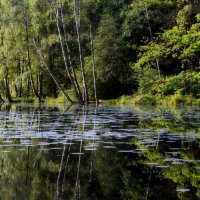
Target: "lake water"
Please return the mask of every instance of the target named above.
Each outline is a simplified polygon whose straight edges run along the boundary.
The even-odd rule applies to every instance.
[[[114,106],[107,107],[101,106],[97,108],[93,107],[84,108],[73,106],[69,108],[52,106],[22,105],[17,104],[13,105],[3,105],[0,109],[0,200],[39,200],[84,199],[88,200],[103,199],[115,200],[119,199],[150,200],[191,200],[200,199],[200,109],[190,108],[181,108],[177,109],[161,108],[118,107]]]

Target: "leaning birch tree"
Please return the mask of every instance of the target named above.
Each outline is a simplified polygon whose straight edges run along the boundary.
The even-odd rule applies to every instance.
[[[56,7],[55,11],[56,17],[56,23],[59,36],[59,37],[64,63],[68,77],[73,88],[74,88],[75,94],[79,104],[83,104],[82,93],[81,95],[80,87],[78,83],[75,71],[72,65],[69,46],[68,44],[66,31],[64,19],[63,15],[62,2],[60,2],[57,0],[56,3]],[[65,46],[67,47],[67,51],[66,53]],[[63,34],[61,29],[61,28],[63,29]],[[60,9],[59,7],[60,4]],[[68,63],[69,60],[69,65]]]
[[[44,65],[45,69],[49,74],[54,81],[60,91],[63,95],[70,103],[74,103],[74,102],[70,97],[62,86],[59,82],[57,78],[46,61],[45,60],[41,50],[38,43],[34,40],[33,40],[35,47],[36,48],[38,57],[42,64]]]
[[[81,1],[79,0],[74,0],[74,12],[76,28],[77,38],[78,47],[79,51],[79,55],[81,70],[83,86],[83,96],[84,102],[85,104],[89,104],[89,98],[88,89],[86,81],[85,70],[83,58],[82,42],[81,39]]]

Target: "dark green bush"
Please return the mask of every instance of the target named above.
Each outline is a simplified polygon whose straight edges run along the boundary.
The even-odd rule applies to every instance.
[[[151,92],[152,94],[157,95],[165,96],[172,95],[179,93],[182,95],[191,95],[196,98],[200,97],[200,72],[191,72],[187,71],[189,72],[181,72],[181,73],[177,75],[159,79],[152,84]]]

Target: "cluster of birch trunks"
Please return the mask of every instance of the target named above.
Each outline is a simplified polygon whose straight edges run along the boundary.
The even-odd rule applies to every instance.
[[[88,91],[87,81],[86,80],[84,63],[83,59],[81,35],[81,1],[79,0],[74,0],[74,11],[76,31],[76,34],[79,52],[79,57],[81,70],[82,80],[82,87],[83,89],[81,91],[80,83],[78,82],[76,72],[74,66],[73,67],[70,51],[70,49],[67,36],[66,23],[64,19],[63,7],[63,3],[62,0],[56,0],[56,3],[54,8],[57,28],[59,36],[60,44],[62,51],[62,55],[66,71],[71,84],[75,93],[76,99],[78,104],[86,105],[90,103]],[[51,69],[48,64],[45,60],[41,50],[38,42],[34,39],[33,41],[36,49],[37,49],[38,56],[40,60],[43,64],[45,68],[54,81],[60,91],[66,98],[70,103],[75,103],[66,91],[59,82]],[[90,33],[92,61],[93,72],[94,90],[95,97],[94,97],[96,105],[98,104],[97,94],[96,87],[96,80],[94,60],[93,38],[92,37],[92,27],[90,24]],[[36,96],[40,96],[38,95],[36,94]]]

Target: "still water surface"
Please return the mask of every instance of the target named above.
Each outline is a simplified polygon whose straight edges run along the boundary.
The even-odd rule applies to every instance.
[[[191,200],[200,199],[200,109],[190,108],[168,109],[162,108],[114,107],[107,107],[101,106],[97,108],[93,107],[84,108],[74,106],[69,108],[48,106],[26,105],[3,105],[0,109],[0,200],[33,200],[84,199],[88,200],[103,199],[115,200],[119,199],[150,200],[174,200],[178,199]]]

